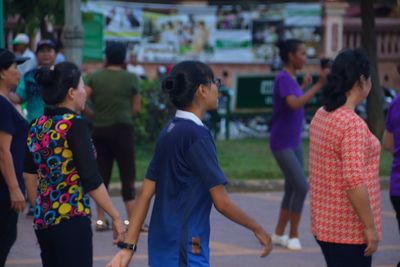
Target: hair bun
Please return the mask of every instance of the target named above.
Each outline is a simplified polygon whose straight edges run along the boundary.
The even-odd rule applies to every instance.
[[[172,91],[174,87],[174,83],[173,79],[169,76],[168,76],[164,78],[162,82],[162,87],[163,91],[167,93]]]

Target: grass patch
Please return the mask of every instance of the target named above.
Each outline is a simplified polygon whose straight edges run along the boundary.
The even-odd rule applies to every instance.
[[[274,159],[269,147],[267,139],[246,139],[227,141],[216,141],[218,159],[222,169],[228,178],[241,180],[252,179],[279,179],[283,177],[281,172]],[[154,144],[140,144],[136,146],[136,158],[137,180],[143,180],[154,149]],[[381,157],[380,176],[389,176],[392,157],[389,152],[383,151]],[[308,140],[303,141],[306,174],[308,171]],[[119,181],[119,177],[117,165],[115,163],[113,170],[112,177],[112,181]]]

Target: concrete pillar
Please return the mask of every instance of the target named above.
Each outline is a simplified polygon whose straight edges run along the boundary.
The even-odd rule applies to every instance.
[[[324,47],[324,56],[330,58],[334,58],[337,54],[343,47],[343,31],[344,17],[347,6],[348,8],[348,3],[339,1],[327,0],[324,3],[325,18],[324,19],[325,24]]]
[[[81,15],[81,0],[64,0],[65,10],[65,22],[63,30],[63,41],[65,50],[65,54],[66,60],[74,63],[80,67],[82,67],[82,59],[83,37],[83,31]]]

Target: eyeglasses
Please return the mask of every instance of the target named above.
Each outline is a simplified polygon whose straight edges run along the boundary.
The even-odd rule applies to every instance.
[[[221,85],[221,79],[217,78],[214,78],[212,81],[216,86],[218,89]]]

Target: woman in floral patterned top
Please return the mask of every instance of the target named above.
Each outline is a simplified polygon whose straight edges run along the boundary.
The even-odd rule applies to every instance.
[[[321,248],[328,266],[356,266],[360,267],[371,266],[372,255],[377,249],[379,240],[381,236],[381,221],[380,216],[381,208],[379,176],[380,144],[378,140],[369,130],[366,124],[354,111],[356,106],[367,97],[371,88],[370,68],[369,59],[359,50],[345,50],[339,54],[334,61],[326,83],[323,89],[324,98],[324,106],[317,111],[310,125],[310,145],[309,166],[311,217],[311,230]]]
[[[48,108],[42,116],[32,122],[27,139],[27,151],[25,161],[26,185],[30,202],[35,203],[34,226],[40,247],[43,266],[92,266],[92,233],[90,219],[89,195],[113,218],[114,240],[119,242],[123,231],[118,212],[112,204],[97,168],[94,148],[90,139],[89,131],[86,122],[79,114],[84,109],[86,98],[86,94],[79,69],[72,63],[65,62],[55,65],[54,70],[46,69],[39,70],[36,79],[42,87],[42,93],[45,103],[53,108]]]

